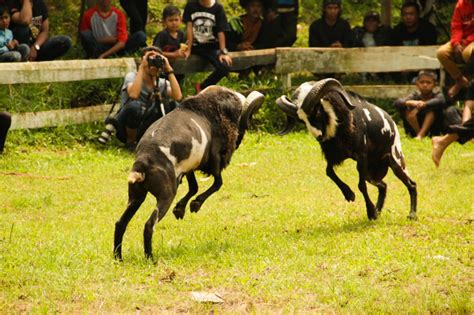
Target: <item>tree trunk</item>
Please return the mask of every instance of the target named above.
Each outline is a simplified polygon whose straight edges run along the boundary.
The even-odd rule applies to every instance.
[[[392,6],[392,1],[390,0],[382,0],[382,21],[383,25],[391,27],[392,14],[391,10]]]

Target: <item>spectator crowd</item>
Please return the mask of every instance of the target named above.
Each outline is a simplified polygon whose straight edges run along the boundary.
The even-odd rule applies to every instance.
[[[292,46],[297,38],[297,26],[300,0],[238,0],[245,14],[227,19],[224,6],[216,0],[189,0],[183,10],[173,5],[167,5],[162,12],[163,29],[153,37],[153,52],[143,53],[143,48],[147,46],[146,24],[148,17],[148,0],[120,0],[121,9],[112,5],[110,0],[94,0],[92,5],[81,17],[79,38],[86,58],[105,58],[134,54],[142,51],[142,62],[148,65],[150,54],[161,56],[164,60],[162,68],[167,74],[159,84],[173,96],[173,100],[178,101],[181,97],[179,86],[183,81],[183,76],[175,76],[171,66],[178,57],[186,59],[191,55],[196,55],[207,60],[215,69],[206,79],[195,84],[196,93],[208,86],[216,84],[229,73],[233,61],[228,52]],[[471,63],[474,37],[474,3],[469,0],[457,0],[451,24],[451,39],[437,50],[438,58],[455,83],[447,92],[448,98],[440,91],[435,90],[438,74],[431,71],[422,71],[412,80],[415,84],[413,93],[396,101],[394,105],[402,117],[407,134],[418,139],[431,135],[455,133],[473,127],[469,117],[449,108],[447,100],[453,98],[462,90],[468,88],[469,78],[457,67],[460,62]],[[400,22],[392,28],[382,23],[379,13],[374,11],[365,12],[361,26],[352,27],[344,17],[342,0],[323,0],[320,17],[309,25],[308,47],[356,47],[437,45],[438,41],[437,30],[433,24],[422,16],[423,10],[418,1],[408,0],[403,3],[400,13]],[[72,46],[72,39],[66,35],[50,35],[49,12],[44,0],[0,0],[0,62],[40,61],[57,59],[65,55]],[[127,103],[127,96],[137,101],[146,99],[153,91],[156,72],[140,67],[139,73],[127,75],[123,89],[123,111],[120,116],[122,136],[131,147],[135,146],[135,129],[139,126],[141,104]],[[433,144],[433,159],[438,166],[447,142],[435,137]],[[125,112],[133,113],[127,119]],[[461,138],[452,135],[449,140]],[[466,111],[472,108],[469,102]],[[400,76],[406,80],[411,77]],[[466,137],[461,136],[463,144]],[[474,89],[474,83],[468,89]],[[468,95],[474,95],[472,91]]]

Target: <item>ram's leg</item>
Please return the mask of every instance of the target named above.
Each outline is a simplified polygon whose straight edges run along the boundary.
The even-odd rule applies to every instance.
[[[390,166],[395,174],[404,184],[407,188],[409,192],[410,196],[410,212],[408,216],[409,219],[416,220],[417,216],[416,214],[417,206],[417,191],[416,184],[408,175],[405,169],[398,163],[392,157],[390,161]]]
[[[137,183],[135,184],[129,184],[128,192],[129,196],[128,205],[125,211],[115,225],[114,242],[114,255],[115,259],[122,260],[122,243],[124,234],[128,224],[139,208],[145,199],[147,192],[143,187],[142,183]]]
[[[386,196],[387,186],[385,182],[381,181],[377,182],[371,181],[369,182],[378,188],[378,196],[377,203],[375,207],[377,212],[380,214],[384,205],[384,203]]]
[[[160,169],[155,172],[149,171],[148,181],[149,185],[148,190],[156,197],[157,206],[146,223],[144,229],[143,236],[144,234],[144,246],[145,256],[148,258],[152,258],[152,237],[155,224],[160,221],[164,217],[176,195],[178,185],[176,181],[174,170],[169,167]]]
[[[198,190],[198,186],[194,173],[188,173],[186,176],[188,183],[188,188],[189,188],[188,192],[176,205],[173,211],[174,215],[175,215],[176,219],[182,219],[184,216],[185,212],[185,208],[190,198],[196,194]]]
[[[159,222],[165,215],[171,205],[174,198],[174,194],[171,198],[165,199],[157,199],[157,207],[152,213],[145,225],[144,230],[144,250],[146,258],[152,258],[152,238],[155,224]]]
[[[377,219],[378,214],[376,210],[374,205],[370,199],[367,189],[366,180],[368,179],[367,160],[366,158],[361,158],[361,160],[357,162],[357,169],[359,173],[359,180],[358,187],[359,189],[362,193],[363,194],[366,205],[367,215],[370,220],[374,220]]]
[[[204,192],[196,197],[196,199],[191,202],[190,207],[190,211],[193,212],[198,212],[204,202],[210,195],[219,190],[222,185],[222,178],[220,174],[216,175],[214,175],[214,182],[209,189]]]
[[[343,182],[337,175],[334,170],[333,165],[329,164],[328,164],[326,169],[326,173],[328,177],[332,179],[337,185],[342,192],[345,198],[348,202],[356,200],[355,199],[355,195],[348,185]]]

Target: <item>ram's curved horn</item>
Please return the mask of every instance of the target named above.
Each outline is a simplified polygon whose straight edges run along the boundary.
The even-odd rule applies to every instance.
[[[292,102],[288,99],[286,95],[282,96],[276,100],[276,102],[278,106],[286,115],[286,123],[284,129],[278,132],[278,135],[284,135],[290,132],[294,127],[295,126],[298,119],[297,113],[298,107]]]
[[[301,108],[306,114],[311,114],[315,104],[319,103],[321,99],[329,92],[334,91],[340,94],[345,101],[346,105],[349,109],[356,108],[351,97],[345,90],[339,81],[333,78],[329,78],[318,81],[307,95],[302,103]]]
[[[297,119],[298,118],[297,113],[298,108],[296,104],[295,104],[285,95],[282,96],[276,100],[276,102],[279,108],[288,116],[290,116]]]
[[[243,105],[242,111],[242,115],[241,119],[242,125],[245,129],[247,129],[250,122],[250,120],[252,116],[260,107],[263,104],[264,100],[264,95],[261,93],[257,91],[252,91],[246,98]]]

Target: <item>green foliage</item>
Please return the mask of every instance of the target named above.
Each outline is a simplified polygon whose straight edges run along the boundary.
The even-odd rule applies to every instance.
[[[430,159],[430,140],[419,141],[401,137],[411,175],[418,185],[419,221],[407,221],[409,202],[407,190],[390,172],[387,177],[388,191],[385,207],[381,216],[375,223],[367,220],[363,198],[357,190],[357,173],[353,162],[348,161],[336,171],[356,191],[356,202],[346,203],[335,185],[325,176],[325,163],[318,145],[307,133],[295,133],[282,137],[260,132],[248,134],[223,175],[224,184],[220,191],[210,197],[198,214],[186,213],[184,220],[175,220],[171,211],[156,225],[153,241],[155,261],[145,261],[143,253],[143,226],[156,205],[150,195],[129,225],[124,238],[124,263],[116,263],[112,257],[114,223],[124,211],[127,201],[127,174],[133,162],[133,155],[113,146],[103,148],[93,144],[99,128],[96,124],[35,131],[13,131],[9,136],[5,153],[0,158],[0,310],[1,314],[20,313],[258,313],[371,313],[375,314],[400,313],[470,314],[474,311],[472,302],[472,218],[474,200],[471,189],[474,178],[471,166],[474,161],[473,144],[453,145],[446,152],[439,170],[435,169]],[[226,301],[221,305],[199,304],[191,299],[190,291],[218,292]],[[201,193],[212,181],[198,176]],[[179,188],[178,198],[185,194],[187,186],[185,182]],[[369,187],[373,199],[377,189]]]

